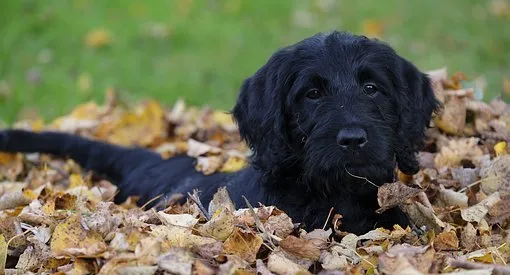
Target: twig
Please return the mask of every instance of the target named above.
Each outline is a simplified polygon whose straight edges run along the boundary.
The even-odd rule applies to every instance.
[[[158,195],[148,201],[140,207],[143,210],[145,210],[146,205],[147,206],[151,203],[160,198],[163,194],[159,194],[161,195]]]
[[[495,275],[504,274],[510,274],[510,267],[508,266],[499,265],[495,264],[487,264],[470,262],[466,261],[456,260],[452,260],[449,264],[453,267],[468,269],[493,269]]]
[[[242,196],[249,209],[250,214],[252,215],[255,221],[255,223],[259,229],[263,234],[263,235],[269,242],[272,245],[273,249],[276,247],[272,241],[272,239],[270,235],[269,235],[267,231],[264,227],[258,216],[256,214],[253,207],[248,200],[243,194]]]
[[[203,205],[200,200],[198,194],[198,190],[194,189],[192,194],[191,195],[188,191],[188,195],[193,202],[195,202],[206,219],[208,222],[211,218],[208,212]]]
[[[326,227],[329,220],[334,209],[334,207],[331,207],[331,208],[328,215],[326,220],[322,228],[324,230]]]
[[[470,184],[459,190],[458,192],[463,192],[467,190],[467,189],[483,182],[489,180],[495,179],[498,177],[486,177],[488,178],[481,179]]]

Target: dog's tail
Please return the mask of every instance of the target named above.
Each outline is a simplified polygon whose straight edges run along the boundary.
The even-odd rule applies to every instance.
[[[148,161],[152,162],[161,160],[158,154],[144,149],[124,147],[93,140],[78,136],[65,133],[55,132],[42,132],[38,133],[22,130],[10,129],[0,131],[0,152],[21,153],[41,153],[50,154],[59,157],[69,157],[79,164],[85,169],[90,170],[103,175],[115,181],[120,181],[138,166]]]

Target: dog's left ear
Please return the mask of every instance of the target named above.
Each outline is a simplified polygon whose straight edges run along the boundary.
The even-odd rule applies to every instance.
[[[283,49],[273,54],[265,64],[253,75],[245,80],[241,87],[236,104],[231,112],[239,128],[240,135],[247,143],[253,151],[254,155],[252,159],[254,165],[266,172],[270,172],[275,169],[281,166],[281,162],[286,159],[289,151],[289,145],[285,121],[286,115],[284,101],[293,81],[291,50]]]
[[[412,63],[401,57],[399,59],[398,70],[400,91],[398,93],[400,97],[397,104],[399,121],[397,137],[398,135],[398,148],[396,152],[396,157],[399,169],[406,174],[410,175],[415,174],[419,171],[419,163],[417,159],[417,153],[424,146],[425,132],[428,127],[433,114],[439,108],[439,103],[434,94],[430,79],[427,75],[416,68]]]

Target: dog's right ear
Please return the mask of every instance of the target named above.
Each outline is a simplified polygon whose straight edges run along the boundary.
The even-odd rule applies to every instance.
[[[253,164],[265,170],[271,170],[285,155],[289,146],[285,120],[285,107],[284,100],[289,91],[293,81],[292,64],[290,56],[290,50],[283,49],[273,54],[266,64],[262,67],[252,76],[246,79],[241,86],[237,101],[232,111],[233,116],[238,125],[241,137],[247,142],[253,152]]]

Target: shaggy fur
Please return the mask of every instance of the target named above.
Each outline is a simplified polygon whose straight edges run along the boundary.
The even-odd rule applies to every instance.
[[[428,77],[382,42],[346,33],[333,32],[318,34],[276,52],[255,74],[244,81],[232,113],[239,126],[240,134],[253,150],[250,166],[236,173],[219,173],[206,176],[194,170],[194,159],[183,155],[163,161],[156,153],[144,149],[121,147],[66,134],[53,132],[35,133],[18,130],[0,130],[0,150],[10,152],[39,152],[71,157],[86,168],[109,177],[120,189],[115,202],[120,202],[133,195],[141,196],[140,205],[160,194],[187,193],[196,188],[201,191],[201,200],[206,206],[219,186],[226,186],[237,207],[245,207],[242,194],[253,204],[275,205],[289,214],[293,221],[303,223],[307,229],[322,227],[331,208],[343,215],[342,224],[343,230],[359,234],[378,226],[390,227],[394,224],[408,225],[409,221],[397,207],[380,214],[374,212],[377,208],[377,185],[394,181],[394,169],[396,165],[406,174],[415,174],[419,169],[416,154],[421,147],[432,114],[438,105],[430,85]]]

